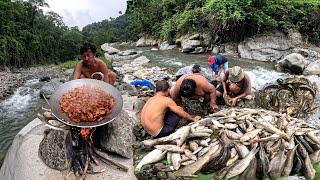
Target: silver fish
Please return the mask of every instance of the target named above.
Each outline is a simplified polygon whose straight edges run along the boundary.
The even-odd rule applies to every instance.
[[[238,143],[235,144],[235,150],[236,148],[237,152],[239,155],[241,159],[245,158],[250,152],[246,146],[242,144]]]
[[[180,146],[184,143],[187,138],[188,134],[189,135],[191,127],[189,126],[184,126],[186,127],[182,128],[180,137],[177,142],[177,145]]]
[[[197,142],[195,141],[189,141],[189,146],[191,151],[196,151],[197,150],[199,146]]]
[[[181,155],[178,153],[172,153],[172,157],[171,155],[172,159],[172,163],[175,170],[178,170],[180,168],[181,164],[180,163],[181,159]]]
[[[251,161],[255,156],[255,155],[258,151],[258,149],[254,148],[256,149],[251,150],[249,154],[243,159],[242,159],[234,166],[230,169],[226,176],[226,179],[228,179],[238,175],[242,173],[249,165]]]
[[[139,172],[144,165],[149,164],[160,161],[165,155],[168,152],[157,149],[154,149],[154,150],[147,154],[138,164],[135,169],[135,170]]]
[[[175,145],[156,145],[155,148],[160,150],[165,151],[177,153],[183,153],[184,151],[185,150],[180,147]]]
[[[261,129],[255,129],[253,130],[248,132],[243,135],[240,139],[241,142],[250,141],[248,140],[252,139],[258,135],[258,133],[259,133],[263,130]]]
[[[196,161],[197,159],[197,157],[193,154],[192,153],[190,150],[186,149],[185,148],[184,152],[186,156],[192,160]]]

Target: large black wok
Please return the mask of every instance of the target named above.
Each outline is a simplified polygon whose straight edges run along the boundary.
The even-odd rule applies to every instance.
[[[123,104],[123,100],[121,94],[116,88],[109,84],[102,81],[97,80],[93,79],[76,79],[78,80],[73,80],[65,83],[60,86],[51,97],[49,102],[50,104],[53,115],[61,122],[70,126],[83,127],[95,127],[103,125],[108,123],[115,119],[116,116],[121,112]],[[65,113],[61,110],[59,102],[62,95],[63,95],[69,91],[83,85],[101,88],[104,90],[112,96],[115,100],[116,104],[114,108],[112,109],[112,113],[96,121],[92,122],[76,122],[69,119]]]

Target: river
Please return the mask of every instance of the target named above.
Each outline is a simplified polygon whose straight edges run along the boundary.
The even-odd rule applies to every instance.
[[[40,99],[39,90],[43,84],[37,79],[30,79],[25,82],[24,85],[17,89],[12,96],[0,102],[0,165],[3,159],[15,136],[23,127],[35,118],[37,113],[41,110],[41,107],[46,107],[44,100]],[[151,51],[151,48],[133,48],[136,50],[142,50],[144,55],[151,60],[148,66],[152,66],[156,65],[162,67],[167,67],[172,71],[176,70],[184,66],[195,63],[199,64],[203,67],[207,67],[207,60],[208,54],[194,55],[180,53],[176,50],[162,51]],[[262,88],[265,83],[272,82],[281,77],[287,77],[288,74],[281,73],[274,71],[274,63],[269,63],[249,60],[228,56],[230,60],[229,68],[236,65],[243,67],[250,77],[254,80],[254,84],[258,89]],[[308,78],[317,82],[319,88],[320,86],[320,78],[317,76],[309,76]],[[122,47],[122,49],[126,49],[129,47]],[[319,112],[316,117],[319,118]]]

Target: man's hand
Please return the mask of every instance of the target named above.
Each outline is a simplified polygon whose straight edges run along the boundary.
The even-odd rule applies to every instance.
[[[227,92],[225,90],[223,93],[223,97],[225,100],[227,96]]]
[[[232,107],[236,106],[236,104],[238,100],[238,98],[232,98],[231,101],[231,106],[234,106]]]
[[[197,121],[201,119],[201,117],[199,116],[194,116],[193,119],[193,121]]]
[[[220,109],[217,104],[211,104],[211,108],[214,110],[220,110]]]

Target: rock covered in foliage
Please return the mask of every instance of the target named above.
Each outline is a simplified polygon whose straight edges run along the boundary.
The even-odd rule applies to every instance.
[[[302,74],[302,73],[307,66],[310,62],[305,59],[301,54],[295,53],[293,53],[286,56],[280,61],[278,62],[277,67],[278,70],[292,72],[290,73],[297,74]]]
[[[301,43],[299,39],[295,37],[294,39],[283,33],[278,31],[274,31],[276,32],[271,32],[264,34],[251,38],[249,38],[238,45],[238,52],[240,53],[240,57],[243,58],[252,59],[262,61],[269,61],[278,60],[282,58],[284,56],[290,53],[293,48],[297,45]]]
[[[320,59],[314,62],[311,62],[305,69],[303,73],[305,75],[320,75]]]

